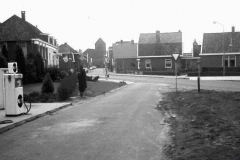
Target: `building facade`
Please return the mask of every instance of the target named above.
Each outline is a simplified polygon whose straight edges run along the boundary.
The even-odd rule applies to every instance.
[[[95,49],[88,49],[83,52],[83,55],[88,58],[91,62],[90,62],[92,66],[96,66],[100,68],[103,68],[104,66],[104,57],[106,54],[106,44],[100,37],[95,44]]]
[[[114,70],[118,73],[132,73],[136,71],[137,71],[137,43],[134,43],[134,41],[122,41],[121,39],[121,41],[114,43],[112,47],[113,57],[114,66]]]
[[[15,56],[14,54],[16,50],[17,45],[22,48],[25,58],[30,52],[34,54],[35,54],[39,53],[42,57],[44,61],[44,65],[45,67],[52,66],[57,66],[59,65],[58,54],[58,47],[57,40],[53,37],[48,34],[44,33],[42,33],[39,29],[28,22],[27,23],[26,18],[25,11],[21,11],[21,18],[15,15],[14,15],[2,23],[0,25],[0,48],[2,48],[4,44],[5,45],[8,51],[9,56],[8,54],[9,60],[10,62],[15,61]]]
[[[234,67],[240,67],[240,32],[235,32],[235,27],[232,27],[232,31],[231,32],[217,33],[204,33],[203,36],[202,52],[199,56],[201,57],[201,67],[223,67],[225,64],[225,67],[229,68]]]
[[[140,70],[143,71],[173,71],[175,67],[175,61],[172,55],[173,54],[177,54],[182,55],[182,33],[181,31],[177,32],[164,33],[160,33],[160,31],[156,31],[156,33],[141,33],[139,38],[138,47],[138,53],[137,58],[139,59],[140,65]],[[180,68],[181,66],[180,59],[178,59],[178,66],[176,67]]]
[[[65,43],[59,46],[59,69],[62,70],[69,71],[70,69],[74,69],[75,71],[79,71],[80,69],[80,65],[83,65],[83,63],[81,59],[80,52],[79,52],[75,50],[70,46],[66,43]]]

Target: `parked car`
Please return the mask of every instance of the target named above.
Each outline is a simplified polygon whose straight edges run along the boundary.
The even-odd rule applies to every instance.
[[[88,68],[82,68],[84,69],[87,74],[88,72]]]

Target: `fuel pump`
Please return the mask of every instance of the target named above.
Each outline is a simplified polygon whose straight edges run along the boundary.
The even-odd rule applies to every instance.
[[[5,91],[4,80],[4,74],[7,73],[8,69],[9,68],[0,68],[0,110],[3,110],[5,106],[5,97],[4,99],[5,95]]]
[[[24,101],[23,92],[22,80],[23,76],[22,74],[17,74],[18,69],[17,68],[17,63],[16,62],[12,63],[8,63],[9,74],[4,74],[5,92],[5,112],[6,116],[12,116],[25,114],[29,112],[31,107],[31,104],[29,108],[25,105]]]

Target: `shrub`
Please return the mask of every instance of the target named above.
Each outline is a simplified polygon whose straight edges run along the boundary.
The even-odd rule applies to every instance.
[[[40,96],[40,102],[52,102],[56,101],[56,95],[52,93],[42,93]]]
[[[60,72],[59,68],[55,67],[47,67],[49,68],[45,68],[45,74],[49,73],[52,80],[53,81],[54,81],[58,80],[60,76]]]
[[[54,85],[53,84],[50,76],[48,72],[44,78],[41,90],[41,93],[53,93],[54,91]]]
[[[72,74],[67,76],[63,79],[61,81],[59,86],[57,90],[58,92],[58,97],[60,101],[62,101],[67,100],[74,91],[76,91],[77,85],[77,77],[75,73]]]
[[[25,82],[28,83],[33,83],[37,82],[36,69],[36,65],[34,59],[34,55],[31,53],[30,52],[27,56],[26,63],[26,75],[23,77]]]
[[[42,81],[44,73],[44,65],[42,55],[41,57],[40,53],[37,53],[35,57],[35,61],[34,59],[36,67],[36,74],[37,80],[38,82]]]
[[[7,68],[7,62],[6,58],[2,55],[0,53],[0,68]]]
[[[2,50],[2,54],[4,58],[5,56],[6,61],[9,61],[7,47],[6,49],[6,45],[3,45]]]
[[[25,58],[22,50],[19,46],[18,44],[16,50],[15,54],[16,58],[15,59],[17,63],[18,67],[18,72],[23,74],[24,77],[26,75],[26,71]]]
[[[39,102],[40,98],[40,94],[41,95],[39,92],[35,91],[32,92],[27,95],[27,101],[32,102]]]
[[[60,71],[59,78],[62,79],[66,77],[67,75],[68,77],[68,73],[65,71]]]

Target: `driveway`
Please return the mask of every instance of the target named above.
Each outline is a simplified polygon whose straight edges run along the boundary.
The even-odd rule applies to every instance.
[[[59,111],[52,115],[49,115],[35,121],[28,123],[4,133],[0,137],[0,151],[1,159],[25,159],[38,159],[51,160],[55,159],[74,160],[79,159],[86,160],[145,160],[149,159],[154,160],[158,160],[165,159],[162,150],[164,145],[168,139],[167,134],[168,126],[162,124],[163,118],[159,111],[155,109],[158,101],[162,99],[159,91],[165,85],[159,84],[134,83],[118,89],[104,95],[90,99],[83,103],[81,101],[75,102],[73,106]]]

